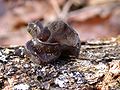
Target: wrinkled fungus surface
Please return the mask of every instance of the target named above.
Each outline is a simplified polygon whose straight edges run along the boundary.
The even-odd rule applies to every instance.
[[[55,21],[50,23],[46,26],[44,27],[41,23],[40,21],[29,23],[28,26],[27,30],[31,35],[33,37],[30,41],[29,40],[26,44],[27,51],[31,57],[34,62],[38,63],[38,64],[51,62],[55,60],[61,56],[64,57],[78,57],[80,49],[80,40],[78,35],[75,30],[66,23],[60,20],[59,21]]]

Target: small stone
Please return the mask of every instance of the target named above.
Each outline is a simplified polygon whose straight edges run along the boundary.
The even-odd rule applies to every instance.
[[[9,56],[5,55],[0,55],[0,62],[5,63],[9,62],[8,61],[6,58]]]
[[[54,82],[55,82],[55,84],[60,85],[58,86],[62,88],[63,87],[68,87],[66,86],[68,81],[68,80],[65,76],[61,75],[57,78],[56,78]]]
[[[24,64],[24,68],[27,69],[31,66],[28,64]]]
[[[29,90],[30,88],[30,86],[26,84],[22,83],[21,84],[15,85],[13,88],[13,90]]]
[[[9,49],[7,48],[3,51],[7,54],[9,54]]]
[[[74,74],[72,76],[75,80],[77,84],[81,84],[85,83],[85,80],[83,76],[80,72],[75,72],[77,71],[71,73]]]

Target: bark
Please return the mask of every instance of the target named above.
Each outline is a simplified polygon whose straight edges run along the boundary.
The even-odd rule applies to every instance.
[[[8,47],[0,48],[0,88],[4,90],[24,89],[28,90],[30,89],[34,89],[38,90],[42,89],[49,90],[47,89],[54,90],[58,90],[56,89],[65,90],[74,90],[78,89],[83,90],[94,90],[92,89],[99,90],[103,90],[120,89],[120,49],[119,38],[111,38],[113,39],[105,40],[94,40],[90,41],[82,42],[80,53],[78,59],[62,58],[59,59],[54,62],[44,65],[39,65],[32,62],[31,62],[30,58],[25,55],[24,56],[23,50],[24,52],[24,46],[12,47]],[[16,50],[19,50],[19,53],[15,54]]]

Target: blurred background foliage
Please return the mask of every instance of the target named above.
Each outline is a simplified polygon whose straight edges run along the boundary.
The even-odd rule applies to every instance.
[[[117,37],[120,33],[120,0],[0,0],[0,46],[13,45],[23,45],[32,37],[27,33],[26,28],[28,23],[32,21],[39,20],[44,24],[58,19],[58,18],[62,18],[62,19],[70,24],[78,33],[80,37],[81,41],[84,41],[92,39],[101,39],[113,37]]]

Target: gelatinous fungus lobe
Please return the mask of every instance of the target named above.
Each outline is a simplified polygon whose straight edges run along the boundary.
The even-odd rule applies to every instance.
[[[27,42],[26,45],[27,50],[30,54],[33,59],[33,61],[40,64],[43,63],[47,63],[53,61],[61,56],[68,56],[77,57],[79,55],[80,47],[80,40],[78,35],[74,29],[64,22],[62,21],[56,21],[49,23],[46,27],[42,27],[44,26],[38,21],[37,22],[28,24],[28,28],[27,30],[31,35],[33,38],[33,39]]]
[[[64,22],[62,21],[55,21],[51,23],[47,26],[51,33],[51,35],[47,41],[53,43],[51,42],[56,42],[60,44],[61,45],[61,49],[63,49],[60,51],[64,52],[64,55],[63,56],[69,55],[67,56],[71,55],[77,57],[79,55],[80,47],[80,40],[78,35],[74,29]]]
[[[41,42],[39,39],[35,38],[31,40],[26,43],[26,44],[28,51],[30,54],[33,60],[31,61],[34,61],[35,63],[39,63],[38,64],[51,62],[58,58],[61,54],[61,52],[60,45],[57,43],[51,43]]]
[[[27,29],[28,33],[34,38],[38,38],[40,40],[45,42],[49,37],[50,35],[50,31],[46,28],[48,27],[43,27],[42,23],[40,21],[36,21],[36,22],[29,23]]]

